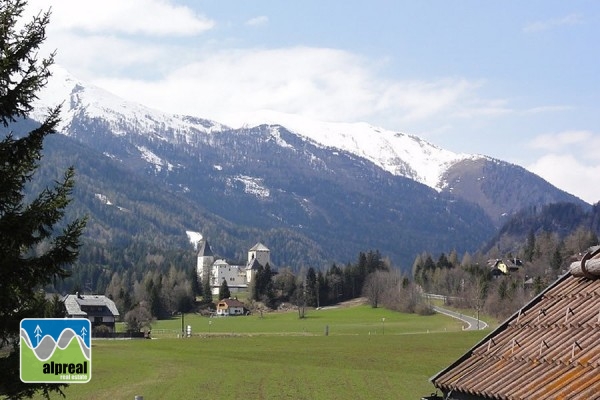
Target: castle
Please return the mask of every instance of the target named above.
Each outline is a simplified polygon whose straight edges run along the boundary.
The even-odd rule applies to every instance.
[[[202,239],[198,245],[197,268],[197,275],[204,283],[207,278],[209,281],[213,295],[218,295],[221,284],[225,280],[231,293],[239,292],[248,290],[248,286],[252,281],[254,275],[261,265],[264,267],[270,263],[270,250],[263,243],[258,243],[248,250],[248,256],[246,265],[230,265],[225,259],[216,259],[212,250],[207,240]]]

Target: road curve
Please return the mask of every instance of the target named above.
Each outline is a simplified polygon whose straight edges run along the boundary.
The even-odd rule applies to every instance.
[[[437,306],[433,306],[434,311],[451,317],[463,321],[467,326],[462,328],[465,330],[482,330],[487,328],[488,324],[480,319],[474,318],[461,313],[456,312],[443,308]]]

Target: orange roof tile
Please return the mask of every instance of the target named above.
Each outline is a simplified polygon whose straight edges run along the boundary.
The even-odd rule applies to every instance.
[[[450,391],[467,394],[483,399],[556,399],[566,397],[573,400],[598,398],[600,391],[600,247],[597,247],[591,259],[587,260],[588,265],[597,266],[595,274],[579,262],[573,263],[570,270],[481,341],[454,363],[431,378],[432,383],[446,394]]]

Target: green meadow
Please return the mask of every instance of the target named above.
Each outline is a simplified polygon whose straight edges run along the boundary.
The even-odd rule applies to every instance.
[[[363,399],[418,399],[435,391],[428,379],[457,358],[484,336],[486,332],[463,332],[460,322],[441,315],[421,316],[398,313],[383,309],[372,309],[367,306],[309,311],[306,319],[299,319],[297,312],[271,313],[258,316],[209,318],[185,314],[183,324],[192,326],[192,338],[177,338],[181,330],[181,317],[155,323],[153,327],[153,340],[93,340],[92,349],[93,378],[88,384],[71,384],[65,391],[66,399],[132,399],[136,396],[143,396],[144,400],[155,399]]]

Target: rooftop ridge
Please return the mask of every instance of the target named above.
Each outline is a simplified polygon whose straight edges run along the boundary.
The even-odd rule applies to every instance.
[[[600,278],[600,245],[590,248],[583,256],[581,260],[571,263],[569,271],[573,276],[580,277],[584,277],[590,279],[596,279]]]

